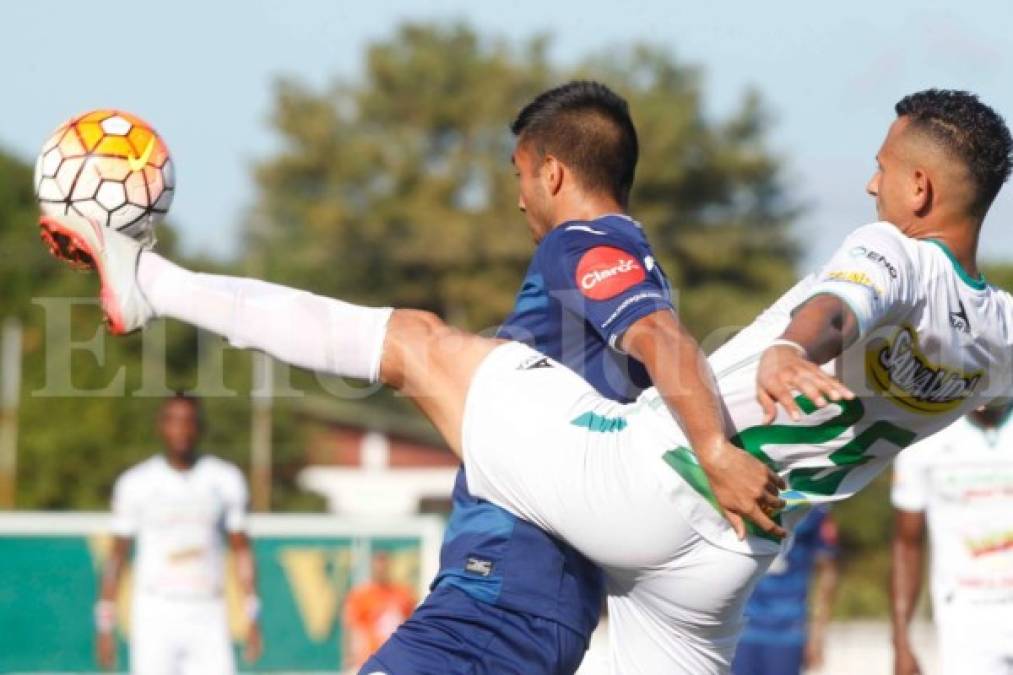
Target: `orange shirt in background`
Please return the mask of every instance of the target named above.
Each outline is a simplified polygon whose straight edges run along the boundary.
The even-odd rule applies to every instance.
[[[344,612],[344,626],[350,637],[351,662],[345,661],[350,667],[358,668],[382,645],[401,623],[409,617],[415,606],[415,598],[413,590],[407,586],[395,584],[383,585],[370,581],[351,590],[346,600]]]

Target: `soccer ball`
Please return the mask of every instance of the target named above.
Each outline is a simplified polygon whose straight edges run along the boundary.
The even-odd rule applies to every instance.
[[[43,214],[56,218],[75,214],[126,234],[149,246],[155,243],[154,227],[164,217],[173,199],[175,183],[173,165],[165,143],[152,127],[134,115],[119,110],[103,109],[89,112],[71,119],[59,127],[45,143],[36,163],[34,181],[36,194]]]

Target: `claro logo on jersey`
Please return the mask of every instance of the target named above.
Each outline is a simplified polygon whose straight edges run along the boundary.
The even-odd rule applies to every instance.
[[[587,251],[581,258],[577,266],[575,282],[583,295],[594,300],[603,300],[611,298],[641,282],[646,278],[645,270],[635,256],[618,248],[604,246],[600,246]]]
[[[866,368],[872,385],[882,394],[901,407],[920,414],[939,414],[951,411],[960,406],[981,381],[983,375],[981,371],[968,374],[933,363],[921,351],[917,332],[910,326],[901,327],[892,339],[866,352]]]

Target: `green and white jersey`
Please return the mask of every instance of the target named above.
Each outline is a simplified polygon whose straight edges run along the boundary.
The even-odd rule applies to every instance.
[[[812,503],[841,500],[854,494],[880,473],[900,450],[939,431],[984,402],[1007,393],[1010,387],[1013,298],[968,275],[940,242],[908,238],[890,223],[878,222],[854,230],[824,268],[804,279],[709,359],[716,376],[736,443],[769,465],[788,481],[783,525],[790,528]],[[855,392],[859,398],[818,410],[805,398],[798,399],[807,416],[795,423],[782,411],[772,425],[762,425],[762,410],[756,399],[756,376],[760,355],[784,331],[794,309],[818,294],[834,294],[851,308],[859,323],[861,337],[836,360],[823,366]],[[677,500],[698,532],[713,543],[736,550],[757,552],[771,549],[759,536],[741,543],[707,498],[710,494],[693,454],[681,447],[665,453],[665,459],[695,490],[677,490]],[[671,423],[669,413],[652,388],[641,397],[639,409],[655,411],[657,433]]]
[[[902,452],[894,465],[894,479],[891,497],[894,506],[903,511],[926,513],[931,543],[931,585],[934,614],[945,622],[962,619],[966,611],[987,608],[1002,610],[1006,618],[1013,607],[1013,425],[1007,423],[995,428],[983,428],[964,418],[932,437]]]

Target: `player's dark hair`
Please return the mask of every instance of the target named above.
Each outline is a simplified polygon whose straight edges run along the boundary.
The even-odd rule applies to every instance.
[[[909,117],[913,126],[935,141],[957,159],[963,162],[972,176],[976,189],[973,208],[980,215],[984,215],[1010,174],[1013,144],[1010,131],[1002,117],[993,109],[980,101],[976,95],[965,91],[930,89],[906,96],[895,105],[896,115]]]
[[[636,131],[630,116],[627,102],[603,84],[591,81],[573,81],[542,93],[524,107],[510,126],[511,130],[521,142],[529,143],[540,156],[551,154],[575,171],[585,190],[607,192],[625,208],[634,179],[639,150]]]
[[[204,413],[203,404],[200,398],[182,391],[176,391],[172,396],[165,398],[159,411],[159,417],[163,414],[165,409],[170,405],[174,403],[184,403],[190,406],[196,414],[199,426],[203,429],[204,423]]]

